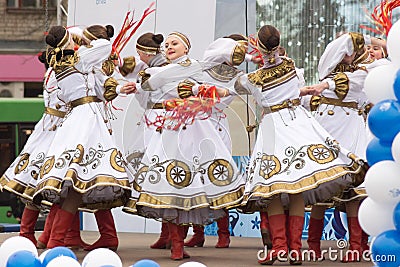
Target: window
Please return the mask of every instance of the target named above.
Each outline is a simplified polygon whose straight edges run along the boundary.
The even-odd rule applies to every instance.
[[[46,6],[46,1],[48,1],[48,7],[51,8],[55,8],[57,5],[57,0],[7,0],[7,7],[10,8],[32,9],[41,9]]]

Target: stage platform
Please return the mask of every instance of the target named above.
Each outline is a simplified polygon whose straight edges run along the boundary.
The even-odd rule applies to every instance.
[[[158,238],[157,234],[122,233],[118,233],[120,244],[117,253],[121,258],[124,267],[128,267],[134,264],[138,260],[147,258],[155,261],[162,267],[176,267],[185,262],[190,261],[195,261],[200,262],[209,267],[219,267],[224,266],[235,267],[262,266],[257,263],[257,252],[262,249],[262,244],[260,238],[231,237],[231,247],[227,249],[219,249],[213,248],[217,241],[217,237],[213,236],[206,236],[206,241],[203,248],[184,248],[191,255],[191,259],[186,259],[182,261],[173,261],[169,259],[170,254],[169,250],[163,249],[150,249],[149,246]],[[363,261],[359,263],[344,264],[339,261],[326,260],[322,262],[303,262],[303,266],[322,266],[326,267],[333,266],[344,266],[348,267],[359,266],[375,266],[372,262]],[[87,242],[92,243],[97,239],[98,235],[96,232],[82,231],[82,238]],[[336,241],[322,241],[322,248],[328,249],[330,247],[336,249]],[[0,233],[0,244],[6,239],[18,233]],[[75,253],[81,263],[88,252],[80,250]],[[272,266],[289,266],[289,262],[283,263],[277,262]],[[303,240],[303,249],[307,248],[306,240]],[[39,250],[40,255],[44,250]]]

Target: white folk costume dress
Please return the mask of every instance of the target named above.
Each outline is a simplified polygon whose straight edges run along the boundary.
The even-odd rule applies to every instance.
[[[142,216],[160,219],[177,224],[186,224],[190,223],[201,225],[209,223],[226,215],[222,209],[237,205],[241,202],[244,186],[239,176],[239,172],[229,152],[216,130],[213,122],[208,119],[200,120],[196,119],[193,124],[187,125],[174,130],[149,126],[152,132],[136,178],[140,192],[135,206],[125,207],[126,211],[136,213]],[[185,56],[164,67],[149,69],[150,78],[143,84],[142,89],[151,91],[150,99],[153,104],[153,108],[148,114],[148,119],[153,122],[157,116],[168,116],[169,112],[164,109],[162,104],[164,100],[192,97],[195,81],[202,80],[202,67],[199,63]]]
[[[47,153],[54,138],[56,131],[58,125],[65,114],[65,105],[58,97],[60,91],[58,87],[54,72],[52,68],[48,68],[45,75],[43,85],[44,89],[43,93],[45,110],[43,116],[35,126],[33,131],[20,154],[14,161],[6,171],[0,180],[0,188],[19,195],[28,200],[32,200],[32,196],[36,187],[36,183],[41,171],[41,167],[44,162]]]
[[[267,59],[264,67],[256,71],[240,77],[235,86],[238,93],[251,93],[257,102],[264,110],[264,115],[259,125],[256,143],[248,167],[247,179],[242,211],[248,212],[265,209],[272,197],[278,194],[290,194],[303,193],[304,198],[307,205],[329,198],[353,182],[347,174],[359,171],[359,167],[353,155],[344,151],[341,147],[317,122],[300,104],[299,95],[299,81],[296,74],[294,62],[290,59],[279,57],[276,50],[275,57],[275,63],[269,63]]]
[[[147,127],[145,118],[153,106],[150,100],[150,91],[145,91],[141,88],[141,84],[145,82],[149,77],[144,70],[140,70],[137,74],[134,78],[132,75],[125,76],[132,80],[137,81],[137,92],[134,94],[137,101],[133,103],[139,103],[140,107],[135,108],[144,110],[143,114],[136,123],[136,127],[131,134],[131,138],[124,143],[126,150],[124,153],[127,163],[127,171],[130,176],[134,178],[136,175],[138,170],[150,138],[153,133],[153,129]],[[150,60],[148,68],[157,67],[161,67],[169,64],[163,54],[159,53]],[[137,194],[135,193],[135,198],[131,198],[126,205],[128,207],[134,207],[137,199]],[[135,119],[127,114],[126,113],[124,121]],[[138,189],[137,183],[132,185],[136,189]],[[129,212],[130,208],[124,208]]]
[[[63,57],[54,67],[58,83],[62,93],[61,97],[69,107],[67,114],[57,132],[46,158],[38,183],[34,198],[43,198],[53,203],[58,203],[60,199],[66,196],[71,187],[77,192],[82,194],[82,208],[93,209],[106,209],[123,205],[131,193],[129,182],[125,169],[125,162],[112,137],[106,124],[107,119],[103,102],[96,95],[95,85],[96,75],[101,75],[102,63],[107,59],[111,52],[111,43],[104,39],[91,41],[89,46],[83,46],[73,55]],[[113,86],[106,83],[104,96],[107,100],[108,88]]]
[[[219,38],[210,44],[204,53],[202,61],[208,65],[213,66],[203,71],[204,76],[203,81],[205,83],[229,90],[229,91],[234,92],[234,85],[237,78],[244,73],[241,71],[231,66],[238,66],[245,60],[246,54],[246,47],[232,39],[228,38]],[[214,123],[217,130],[229,151],[232,151],[232,146],[230,134],[229,124],[225,114],[222,111],[228,107],[233,102],[235,95],[229,95],[221,98],[220,103],[216,104],[213,112],[210,118]]]
[[[353,54],[353,52],[364,51],[364,44],[370,40],[359,33],[348,33],[331,42],[326,48],[320,60],[318,68],[320,79],[328,83],[330,89],[325,89],[320,96],[315,96],[311,98],[310,106],[313,114],[317,121],[339,142],[342,147],[355,154],[366,162],[366,150],[368,143],[368,131],[364,114],[363,108],[368,100],[364,91],[364,82],[367,75],[367,68],[354,65],[347,65],[340,63],[345,56]],[[365,189],[362,187],[345,190],[343,195],[334,197],[335,200],[348,200],[360,196],[365,197]],[[355,186],[359,185],[364,181],[365,171],[354,176]]]

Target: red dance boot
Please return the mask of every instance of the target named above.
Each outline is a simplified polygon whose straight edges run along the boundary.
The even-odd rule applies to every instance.
[[[193,225],[193,230],[194,234],[190,240],[184,243],[184,246],[191,247],[203,247],[205,241],[204,232],[204,227],[201,225]]]
[[[362,229],[358,221],[358,217],[347,217],[348,222],[349,234],[349,241],[350,245],[348,251],[347,250],[345,257],[341,261],[345,263],[350,262],[358,262],[361,260],[362,254],[361,246],[362,234]]]
[[[45,249],[49,240],[53,223],[53,222],[58,210],[60,209],[60,206],[57,204],[53,204],[48,215],[47,216],[42,234],[39,236],[37,244],[37,248],[40,249]]]
[[[168,227],[170,236],[171,244],[171,254],[170,258],[173,260],[181,260],[184,258],[188,258],[191,256],[185,252],[184,249],[184,242],[185,230],[184,226],[168,222]]]
[[[216,245],[214,246],[217,248],[228,248],[230,243],[230,239],[229,222],[229,214],[227,213],[226,215],[218,220],[217,221],[218,229],[217,234],[218,232],[218,241]]]
[[[53,223],[49,240],[47,244],[47,248],[51,249],[52,248],[60,246],[64,246],[64,241],[65,235],[68,230],[70,227],[75,216],[75,214],[69,212],[62,209],[59,209],[56,215],[55,215]]]
[[[69,248],[73,250],[79,250],[80,248],[84,248],[88,246],[88,244],[86,244],[82,241],[80,233],[80,222],[79,213],[78,211],[75,215],[74,219],[69,229],[68,230],[64,239],[64,246]]]
[[[260,228],[263,245],[270,249],[272,248],[272,243],[269,228],[268,217],[268,213],[266,212],[260,212],[260,220],[261,220],[260,224]]]
[[[301,265],[302,263],[302,254],[301,250],[302,246],[302,233],[304,225],[304,217],[300,216],[289,216],[289,229],[288,227],[289,235],[289,247],[290,251],[289,253],[290,265]]]
[[[270,230],[272,237],[272,250],[265,255],[265,259],[257,260],[262,265],[272,265],[279,257],[279,260],[283,261],[287,260],[288,250],[286,232],[286,214],[278,214],[276,215],[268,216],[269,226],[270,224]]]
[[[150,246],[150,248],[155,249],[166,249],[170,248],[171,244],[169,237],[168,223],[164,222],[162,223],[161,232],[159,238],[155,243]]]
[[[33,242],[35,246],[37,245],[37,241],[35,237],[35,227],[39,214],[39,210],[35,210],[25,207],[22,216],[20,226],[20,231],[19,235],[23,237],[27,238]]]
[[[119,243],[113,217],[111,210],[100,210],[95,212],[95,216],[98,227],[100,234],[100,238],[94,243],[84,248],[85,250],[90,251],[99,248],[107,248],[111,250],[116,251]]]
[[[311,260],[321,261],[325,259],[321,256],[321,237],[323,232],[324,226],[324,219],[317,219],[310,217],[309,224],[308,233],[308,237],[307,241],[311,257],[315,257],[315,258]]]
[[[369,251],[370,249],[369,245],[368,244],[369,235],[363,231],[362,232],[361,246],[361,250],[364,252],[365,251]]]

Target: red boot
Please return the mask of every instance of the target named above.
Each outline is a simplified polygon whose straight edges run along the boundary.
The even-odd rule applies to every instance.
[[[85,250],[90,251],[99,248],[107,248],[111,250],[116,251],[119,243],[115,226],[113,216],[110,210],[100,210],[95,213],[95,216],[98,227],[100,234],[100,238],[94,243],[84,248]]]
[[[47,216],[42,234],[39,236],[37,244],[37,248],[40,249],[45,249],[49,240],[53,223],[53,222],[58,210],[60,209],[60,206],[57,204],[53,204],[48,215]]]
[[[214,246],[217,248],[228,248],[230,243],[229,221],[229,214],[227,213],[226,215],[218,220],[217,221],[218,229],[217,234],[218,232],[218,241],[216,245]]]
[[[184,258],[190,258],[190,255],[185,252],[184,249],[184,239],[185,231],[184,226],[168,222],[168,226],[170,237],[169,235],[171,242],[171,254],[170,258],[173,260],[181,260]]]
[[[309,224],[308,233],[308,237],[307,241],[311,257],[314,257],[314,252],[315,254],[315,258],[311,260],[323,261],[323,258],[321,254],[321,237],[323,232],[324,226],[324,219],[317,219],[310,217]]]
[[[280,260],[287,260],[288,250],[286,232],[286,214],[278,214],[276,215],[268,216],[269,226],[270,224],[270,230],[272,237],[272,250],[266,255],[264,259],[257,261],[262,265],[271,265],[277,260],[279,255]]]
[[[59,209],[56,215],[55,215],[53,223],[49,240],[47,244],[47,248],[51,249],[52,248],[60,246],[64,246],[64,241],[65,235],[68,230],[70,227],[75,216],[75,214],[69,212],[62,209]]]
[[[80,248],[84,248],[88,246],[88,245],[83,242],[81,238],[80,231],[80,222],[79,213],[78,211],[75,215],[74,219],[69,229],[68,230],[64,239],[64,246],[69,248],[73,250],[79,250]]]
[[[369,235],[363,231],[362,232],[361,247],[361,248],[363,252],[365,251],[369,251],[370,249],[369,245],[368,244]]]
[[[20,227],[20,236],[27,238],[33,242],[35,246],[37,245],[37,241],[35,237],[35,227],[39,214],[39,210],[36,210],[25,207],[22,215]]]
[[[272,248],[272,244],[269,227],[268,218],[268,213],[266,212],[260,212],[260,221],[261,219],[260,228],[263,245],[270,249]]]
[[[204,232],[204,227],[201,225],[193,225],[193,230],[194,234],[190,240],[184,243],[185,246],[190,247],[203,247],[205,241]]]
[[[289,247],[290,251],[289,256],[291,266],[292,265],[301,265],[302,263],[302,255],[301,251],[302,245],[301,239],[302,241],[302,233],[304,225],[304,217],[300,216],[289,216],[289,229],[288,227],[289,235]]]
[[[158,240],[153,244],[150,247],[150,248],[155,249],[166,249],[170,248],[171,244],[169,237],[168,223],[164,222],[162,224],[160,236]]]
[[[350,262],[358,262],[361,260],[362,254],[361,246],[362,234],[362,229],[358,221],[358,217],[347,217],[348,222],[349,234],[349,241],[350,245],[348,251],[347,250],[345,257],[341,261],[345,263]]]

